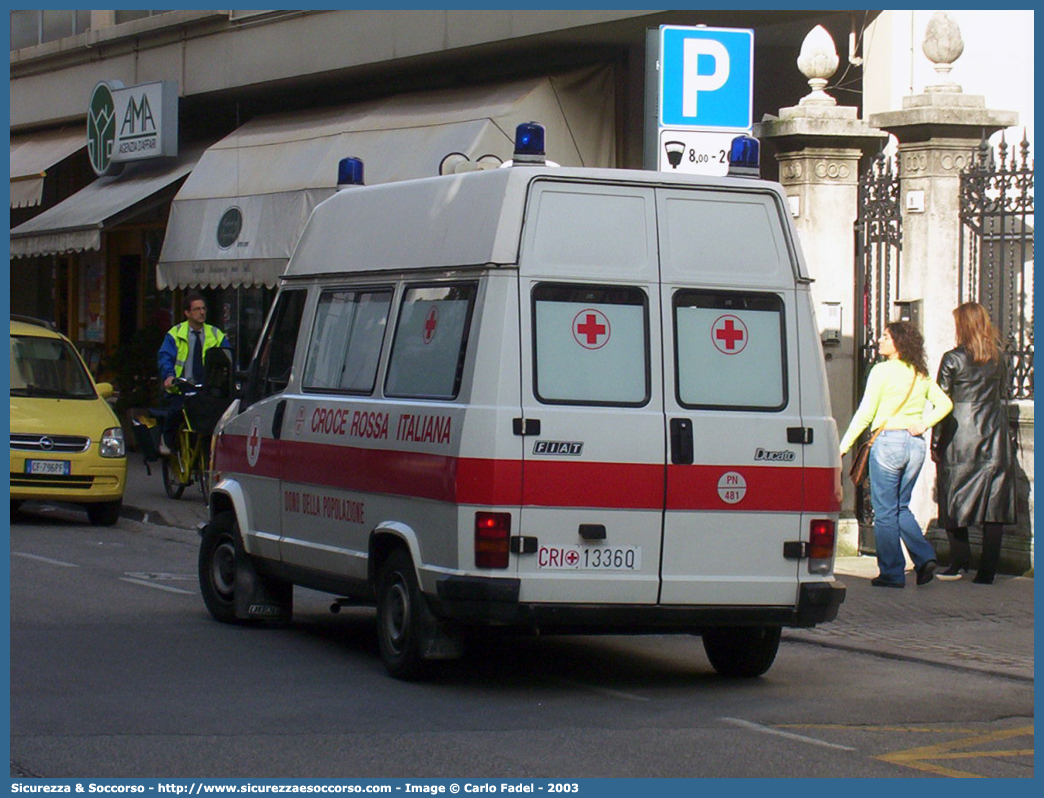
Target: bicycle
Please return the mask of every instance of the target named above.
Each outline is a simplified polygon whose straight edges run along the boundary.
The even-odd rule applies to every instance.
[[[211,435],[193,425],[192,401],[199,393],[202,387],[182,378],[176,378],[173,383],[174,393],[184,396],[186,400],[180,409],[181,418],[176,432],[171,454],[162,456],[162,473],[164,486],[167,496],[172,499],[180,499],[186,487],[194,483],[199,485],[205,503],[209,503],[210,483],[210,457]]]

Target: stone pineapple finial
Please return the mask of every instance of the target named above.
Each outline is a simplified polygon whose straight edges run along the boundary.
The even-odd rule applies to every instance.
[[[927,24],[922,49],[927,58],[932,62],[941,82],[936,85],[926,87],[927,92],[941,92],[960,93],[962,88],[948,77],[953,65],[963,52],[964,44],[958,24],[947,12],[936,11]]]
[[[803,106],[810,105],[836,106],[836,100],[823,91],[829,80],[837,70],[839,61],[834,42],[831,36],[821,25],[817,25],[804,39],[797,62],[798,69],[805,75],[812,90],[808,95],[800,100],[799,105]]]

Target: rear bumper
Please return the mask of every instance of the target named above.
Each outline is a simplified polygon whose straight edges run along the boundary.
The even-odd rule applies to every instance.
[[[801,583],[797,606],[715,605],[651,605],[528,603],[519,602],[520,581],[516,579],[496,579],[476,577],[444,577],[437,582],[432,610],[439,618],[469,624],[489,624],[540,629],[547,632],[576,633],[653,633],[660,632],[697,633],[706,628],[742,625],[765,625],[787,627],[810,627],[833,620],[845,598],[846,588],[842,583]]]

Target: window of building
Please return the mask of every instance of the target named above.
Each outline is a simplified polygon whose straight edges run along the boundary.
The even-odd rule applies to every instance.
[[[85,32],[90,28],[91,10],[73,9],[63,10],[24,10],[10,11],[11,39],[10,44],[11,50],[33,46]]]
[[[638,287],[541,284],[533,290],[534,393],[539,401],[552,404],[645,405],[650,395],[648,304],[645,292]]]

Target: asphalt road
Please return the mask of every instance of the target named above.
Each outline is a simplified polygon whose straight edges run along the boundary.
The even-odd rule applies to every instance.
[[[697,638],[685,636],[518,638],[490,637],[463,662],[448,664],[430,684],[407,684],[388,679],[378,658],[372,609],[360,608],[330,614],[328,596],[299,590],[291,629],[227,627],[209,619],[195,582],[197,536],[191,531],[122,520],[114,529],[86,527],[82,513],[34,508],[11,519],[11,775],[51,777],[319,778],[418,777],[576,778],[589,777],[916,777],[936,775],[1033,776],[1033,683],[784,640],[775,664],[764,678],[740,683],[716,676]]]

